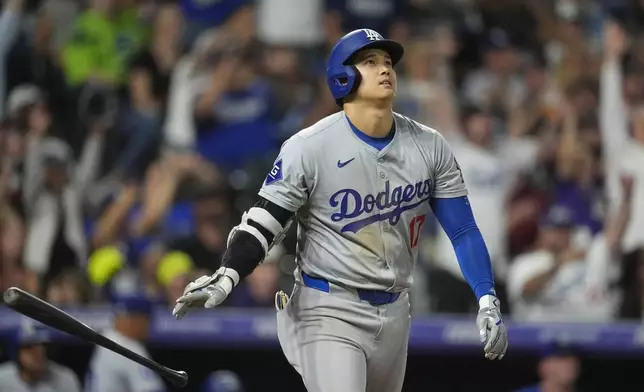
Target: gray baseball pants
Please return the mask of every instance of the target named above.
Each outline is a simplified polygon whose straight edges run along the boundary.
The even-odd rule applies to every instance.
[[[408,293],[404,293],[393,303],[375,306],[359,299],[355,291],[331,283],[329,293],[305,286],[299,281],[295,286],[288,303],[277,311],[278,338],[286,358],[302,377],[308,392],[398,392],[402,390],[406,366],[410,321],[410,306]]]

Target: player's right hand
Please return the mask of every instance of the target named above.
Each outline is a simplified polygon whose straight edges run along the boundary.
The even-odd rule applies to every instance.
[[[508,346],[508,342],[507,329],[501,316],[499,300],[494,296],[490,295],[486,295],[479,301],[480,309],[476,321],[480,335],[480,340],[484,347],[485,358],[490,360],[501,359],[505,356]]]
[[[211,276],[203,276],[192,282],[187,285],[182,296],[176,300],[176,304],[173,310],[173,315],[178,321],[187,313],[190,308],[204,307],[205,308],[212,308],[222,303],[230,293],[234,285],[232,281],[228,276],[217,273]]]

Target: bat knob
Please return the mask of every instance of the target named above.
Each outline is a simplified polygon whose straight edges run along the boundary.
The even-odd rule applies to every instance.
[[[20,295],[20,290],[14,287],[13,287],[8,289],[4,292],[3,297],[4,302],[8,305],[13,305],[17,303],[19,299]]]
[[[179,387],[183,387],[187,385],[188,381],[188,374],[184,371],[177,371],[176,373],[175,371],[176,377],[173,377],[172,382],[174,386]]]

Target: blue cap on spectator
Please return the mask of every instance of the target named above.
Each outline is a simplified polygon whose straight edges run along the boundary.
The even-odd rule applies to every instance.
[[[214,372],[207,378],[202,387],[202,392],[243,392],[244,390],[240,377],[232,371],[226,370],[221,370]]]
[[[568,207],[560,205],[555,205],[550,207],[546,214],[542,217],[541,222],[542,227],[558,228],[570,228],[574,226],[574,221],[572,212]]]
[[[142,293],[132,293],[120,294],[121,293],[113,295],[112,299],[113,311],[118,314],[126,315],[141,314],[148,315],[152,313],[152,301]]]
[[[38,325],[34,322],[30,320],[25,320],[17,329],[15,333],[15,342],[17,346],[23,346],[47,343],[50,341],[50,335],[49,331],[47,331],[45,326]]]
[[[555,341],[555,342],[548,343],[541,347],[540,354],[541,358],[557,357],[566,356],[576,356],[577,352],[573,346]]]
[[[7,341],[7,352],[10,359],[16,360],[18,357],[18,353],[21,347],[44,344],[50,342],[51,339],[50,332],[47,327],[28,318],[23,318],[21,324],[14,330],[10,336],[11,340]]]

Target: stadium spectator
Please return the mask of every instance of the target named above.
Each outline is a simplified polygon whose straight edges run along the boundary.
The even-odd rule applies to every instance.
[[[398,79],[399,92],[395,109],[426,124],[432,124],[433,128],[446,132],[451,132],[456,124],[459,110],[454,83],[454,77],[450,65],[457,53],[458,44],[453,30],[449,25],[436,23],[435,27],[431,30],[413,35],[406,47],[405,59],[403,62],[404,72]]]
[[[6,64],[9,52],[19,31],[20,25],[20,20],[24,4],[24,0],[11,0],[4,3],[0,20],[0,73],[2,80],[0,83],[0,117],[4,117],[7,81]]]
[[[571,107],[565,111],[554,171],[552,203],[565,207],[572,211],[574,224],[582,234],[589,238],[601,230],[603,225],[603,196],[599,176],[599,157],[595,155],[591,145],[581,137],[593,138],[592,132],[598,132],[597,128],[591,127],[584,130],[580,129],[579,117]]]
[[[516,185],[519,175],[531,171],[537,163],[538,153],[537,145],[521,138],[506,138],[495,143],[492,126],[493,122],[491,114],[487,111],[476,108],[471,108],[463,114],[463,135],[454,130],[446,135],[451,142],[455,157],[458,161],[470,193],[469,198],[479,226],[486,242],[494,268],[497,293],[504,303],[506,278],[508,269],[507,248],[507,227],[508,223],[507,210],[508,200]],[[443,233],[439,233],[435,257],[437,269],[430,271],[429,284],[437,312],[466,313],[472,310],[477,304],[470,298],[470,289],[465,282],[459,267],[449,238]]]
[[[622,177],[622,185],[624,198],[619,211],[608,221],[604,230],[593,237],[589,244],[575,245],[573,241],[574,213],[564,206],[554,206],[543,220],[541,242],[542,249],[519,257],[513,262],[509,277],[509,294],[513,305],[517,305],[513,316],[518,320],[543,321],[613,321],[618,315],[619,304],[622,299],[623,291],[615,287],[622,273],[621,269],[622,240],[631,215],[634,188],[633,179],[629,177]]]
[[[188,22],[188,33],[186,39],[188,46],[191,47],[202,33],[210,29],[219,28],[228,30],[232,33],[245,41],[249,41],[255,37],[255,26],[253,22],[255,15],[255,7],[252,1],[248,0],[224,0],[212,2],[206,2],[195,0],[180,0],[181,9]]]
[[[542,352],[537,371],[540,380],[538,384],[522,388],[515,392],[565,392],[575,390],[580,375],[581,365],[577,352],[572,348],[556,344],[550,344],[545,347]]]
[[[152,31],[152,38],[149,46],[134,55],[129,65],[128,93],[126,101],[122,106],[119,120],[115,127],[124,141],[125,145],[112,170],[112,175],[117,183],[135,177],[142,177],[161,140],[161,126],[165,115],[171,74],[182,53],[182,40],[183,20],[178,7],[174,5],[164,5],[157,11]]]
[[[37,11],[38,22],[45,26],[50,37],[48,37],[47,45],[44,49],[52,55],[57,56],[72,36],[74,31],[74,23],[76,19],[81,11],[81,4],[75,1],[59,0],[44,0]]]
[[[395,0],[325,0],[326,7],[325,22],[326,41],[333,44],[346,32],[361,28],[369,28],[380,32],[393,39],[401,42],[405,42],[408,35],[407,25],[401,17],[406,5],[407,1]]]
[[[490,30],[483,45],[484,55],[483,67],[468,74],[463,83],[462,92],[464,98],[475,105],[498,115],[502,115],[509,112],[524,99],[526,92],[525,82],[518,73],[519,59],[518,51],[507,32],[499,28]]]
[[[12,361],[0,365],[0,392],[7,392],[49,391],[54,392],[81,392],[81,386],[76,376],[71,370],[47,359],[46,344],[50,342],[49,332],[42,327],[36,325],[30,320],[24,319],[22,324],[16,330],[12,342]]]
[[[24,266],[39,275],[45,288],[50,280],[65,268],[71,266],[79,266],[84,263],[87,254],[85,235],[83,231],[83,206],[88,188],[96,177],[101,153],[103,129],[101,124],[96,124],[90,133],[78,166],[75,165],[71,149],[64,141],[50,136],[51,117],[48,108],[40,90],[33,86],[21,86],[11,93],[10,104],[11,111],[20,112],[22,131],[26,136],[22,185],[22,192],[26,214],[27,232],[24,256]]]
[[[160,391],[164,389],[163,381],[156,373],[149,369],[126,359],[114,352],[102,347],[97,347],[93,354],[85,381],[85,387],[88,392],[127,391],[137,392],[150,391]],[[139,355],[149,358],[150,356],[144,344],[149,332],[149,320],[152,304],[149,299],[137,292],[118,292],[113,295],[113,310],[115,314],[112,328],[103,332],[105,336]]]
[[[68,8],[75,7],[74,2],[54,0],[50,0],[43,3],[34,16],[33,25],[31,21],[32,16],[27,13],[21,22],[21,32],[6,62],[7,72],[8,92],[21,85],[34,85],[41,89],[47,97],[55,127],[65,129],[76,124],[75,118],[77,114],[59,60],[59,47],[55,40],[59,37],[58,32],[66,33],[73,24],[76,12]],[[64,133],[55,136],[64,137],[69,141]],[[27,7],[33,7],[31,2],[27,2]],[[67,26],[61,26],[67,18]],[[51,25],[56,18],[56,26]],[[52,8],[59,5],[61,8]]]
[[[195,203],[194,216],[195,221],[194,226],[194,233],[184,236],[177,236],[167,243],[165,247],[166,251],[171,252],[180,252],[188,256],[192,263],[199,269],[209,271],[213,273],[219,268],[218,264],[225,249],[227,236],[229,231],[227,214],[222,210],[226,205],[225,201],[221,200],[219,195],[215,195],[215,197],[206,199],[199,200]],[[207,206],[209,202],[212,206]]]
[[[55,276],[47,288],[44,297],[47,301],[57,306],[65,306],[69,307],[73,306],[88,305],[92,297],[92,292],[87,278],[87,274],[79,269],[68,269]]]
[[[298,2],[287,0],[262,0],[257,2],[257,39],[272,48],[285,48],[314,51],[324,42],[323,12],[324,0],[314,0]]]
[[[621,193],[620,180],[621,176],[626,174],[635,177],[635,186],[633,199],[636,203],[633,209],[633,215],[631,223],[625,235],[624,252],[633,253],[644,247],[644,191],[644,118],[641,101],[631,102],[627,100],[628,96],[623,88],[624,83],[623,72],[620,64],[628,48],[628,38],[620,26],[614,23],[607,23],[605,33],[604,61],[602,66],[601,79],[599,116],[601,124],[600,129],[602,133],[602,146],[604,154],[604,168],[606,179],[606,189],[611,211],[618,208],[620,201],[623,197]]]
[[[255,157],[261,157],[277,148],[275,130],[278,119],[273,104],[273,92],[268,81],[258,73],[257,49],[246,45],[235,38],[219,37],[221,47],[213,49],[205,75],[194,80],[196,101],[193,109],[197,134],[196,150],[199,154],[225,171],[230,171],[244,166],[252,162]],[[244,143],[237,142],[244,139]]]
[[[70,39],[62,49],[61,58],[67,81],[72,87],[79,86],[91,82],[110,85],[108,86],[119,87],[125,82],[127,75],[127,65],[132,56],[137,53],[144,43],[146,32],[145,26],[138,21],[137,9],[127,1],[107,0],[91,0],[90,8],[79,15],[74,24],[74,29]]]

